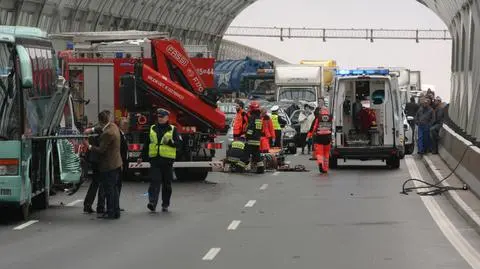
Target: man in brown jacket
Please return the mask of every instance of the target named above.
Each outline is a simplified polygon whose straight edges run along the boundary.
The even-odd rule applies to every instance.
[[[100,141],[99,146],[87,145],[90,150],[99,154],[98,170],[102,179],[101,179],[104,189],[107,202],[107,213],[98,217],[112,219],[120,217],[119,194],[116,186],[122,164],[122,160],[120,152],[120,132],[118,127],[112,121],[111,111],[105,110],[99,113],[98,118],[99,123],[102,128],[102,133],[100,136]]]

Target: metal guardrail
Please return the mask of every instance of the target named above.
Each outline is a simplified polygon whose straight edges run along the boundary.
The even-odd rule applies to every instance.
[[[369,40],[373,43],[375,39],[382,40],[415,40],[417,43],[421,40],[452,40],[448,30],[416,29],[378,29],[372,28],[368,29],[354,28],[349,29],[343,28],[305,28],[283,27],[258,27],[236,26],[230,26],[224,34],[226,36],[253,37],[279,38],[282,42],[285,39],[323,39],[324,42],[328,39],[360,39]]]

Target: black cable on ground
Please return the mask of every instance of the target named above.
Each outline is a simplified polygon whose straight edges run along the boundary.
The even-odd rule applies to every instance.
[[[437,195],[450,190],[468,190],[468,186],[465,184],[461,187],[445,186],[441,186],[442,183],[452,176],[463,161],[465,157],[468,150],[475,145],[471,144],[467,145],[459,161],[454,169],[445,177],[435,184],[430,183],[423,180],[412,178],[405,181],[402,186],[402,190],[401,194],[408,195],[408,192],[419,189],[430,189],[426,191],[416,193],[423,196],[432,196]],[[420,182],[426,185],[423,186],[413,187],[406,187],[407,182],[415,182],[413,181]]]

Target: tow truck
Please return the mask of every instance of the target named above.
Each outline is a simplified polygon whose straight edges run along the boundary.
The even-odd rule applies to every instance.
[[[70,82],[79,107],[77,109],[80,118],[84,117],[82,125],[91,125],[92,119],[95,120],[98,112],[104,109],[115,111],[115,118],[126,117],[130,120],[129,141],[129,167],[131,172],[137,175],[146,175],[150,163],[144,162],[137,165],[136,161],[140,154],[149,128],[156,120],[153,113],[158,106],[170,110],[170,123],[176,126],[183,142],[177,153],[177,159],[174,166],[177,180],[205,180],[209,171],[222,169],[222,163],[213,161],[216,149],[220,149],[222,144],[216,141],[217,132],[225,126],[225,114],[216,106],[217,98],[214,92],[205,85],[203,76],[213,76],[213,72],[202,72],[202,76],[190,58],[181,43],[166,36],[128,40],[120,40],[120,35],[115,35],[113,40],[108,40],[108,36],[95,33],[88,39],[88,34],[80,33],[73,37],[74,43],[77,35],[82,37],[83,45],[69,52],[60,53],[63,71]],[[197,62],[202,60],[212,61],[208,58],[198,58]],[[90,46],[84,41],[90,39]]]

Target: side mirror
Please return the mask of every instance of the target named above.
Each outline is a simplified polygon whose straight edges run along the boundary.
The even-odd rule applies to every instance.
[[[32,88],[33,86],[33,78],[32,63],[28,52],[26,48],[21,45],[17,45],[16,48],[17,53],[19,57],[20,68],[21,74],[21,84],[22,88]]]

